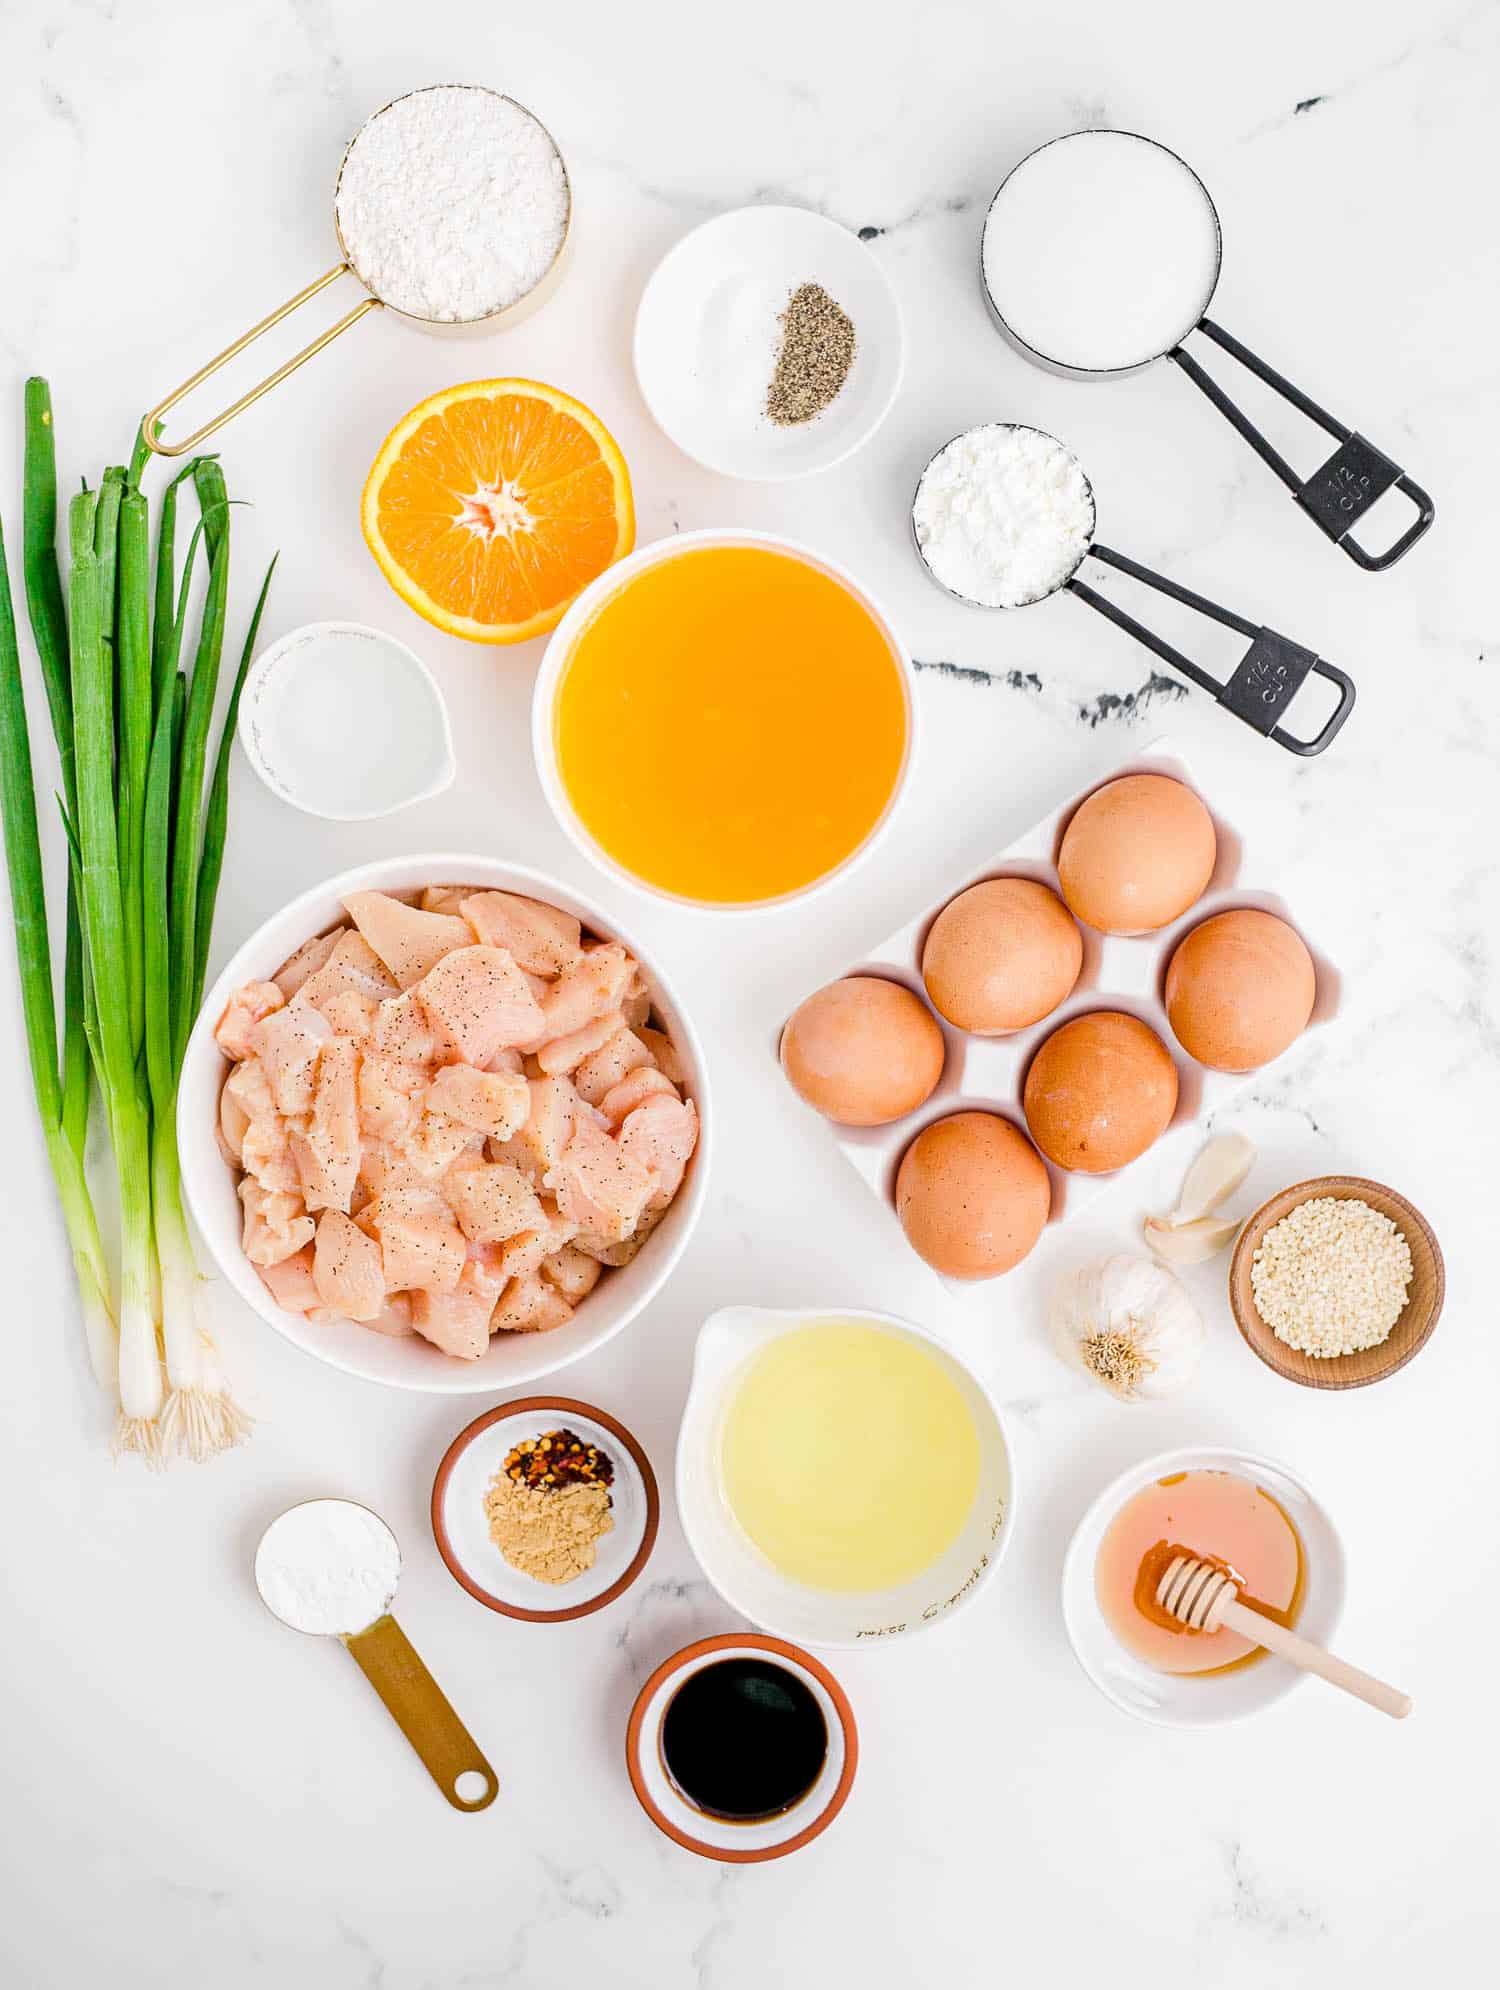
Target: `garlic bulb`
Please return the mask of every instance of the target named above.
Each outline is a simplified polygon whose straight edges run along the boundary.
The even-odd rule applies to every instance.
[[[1147,1258],[1119,1253],[1067,1276],[1054,1294],[1050,1327],[1063,1358],[1083,1369],[1124,1402],[1168,1396],[1185,1386],[1195,1372],[1206,1340],[1205,1326],[1186,1291],[1167,1268]]]

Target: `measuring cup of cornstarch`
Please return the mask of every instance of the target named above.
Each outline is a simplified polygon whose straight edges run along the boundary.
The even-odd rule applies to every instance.
[[[1368,572],[1388,568],[1408,551],[1433,523],[1434,503],[1391,458],[1328,412],[1206,315],[1219,281],[1223,246],[1219,216],[1203,182],[1181,158],[1155,140],[1118,130],[1092,130],[1056,138],[1023,158],[1000,186],[987,215],[982,241],[981,275],[985,296],[1002,329],[1026,357],[1072,377],[1099,378],[1133,371],[1169,356],[1243,436],[1325,534]],[[1333,454],[1304,480],[1285,460],[1183,344],[1197,329],[1337,441]],[[1351,531],[1377,499],[1393,488],[1409,499],[1418,514],[1405,532],[1381,553],[1368,552]]]
[[[1300,756],[1318,754],[1330,744],[1354,705],[1355,685],[1343,670],[1267,627],[1256,624],[1095,541],[1096,507],[1092,487],[1076,457],[1051,434],[1023,424],[993,423],[970,429],[951,440],[930,460],[917,485],[911,522],[918,553],[932,578],[948,593],[974,607],[1013,608],[1031,605],[1065,589],[1129,634],[1253,729]],[[1250,646],[1228,680],[1223,683],[1076,576],[1090,556],[1250,639]],[[1312,738],[1292,734],[1279,721],[1312,674],[1336,686],[1339,701]]]
[[[343,1498],[309,1500],[286,1510],[264,1531],[255,1553],[255,1580],[262,1599],[272,1614],[294,1631],[339,1638],[350,1652],[449,1803],[463,1812],[488,1808],[499,1792],[495,1773],[390,1612],[401,1571],[401,1551],[392,1530],[371,1509]]]
[[[144,439],[157,454],[174,457],[188,452],[277,385],[370,311],[383,306],[428,332],[491,330],[516,322],[550,295],[560,277],[573,213],[570,184],[560,151],[541,121],[514,100],[483,85],[455,84],[424,87],[396,98],[368,118],[346,148],[334,187],[333,224],[341,260],[273,311],[157,403],[144,419]],[[200,384],[310,299],[348,273],[355,277],[367,294],[341,318],[238,399],[181,441],[166,443],[159,434],[164,416]]]

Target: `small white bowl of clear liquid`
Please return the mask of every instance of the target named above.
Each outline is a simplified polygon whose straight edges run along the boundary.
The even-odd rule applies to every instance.
[[[453,780],[456,767],[449,717],[439,687],[426,665],[403,642],[381,631],[351,621],[323,621],[295,629],[264,650],[245,678],[237,731],[248,759],[270,790],[292,806],[330,821],[370,821],[441,793]]]

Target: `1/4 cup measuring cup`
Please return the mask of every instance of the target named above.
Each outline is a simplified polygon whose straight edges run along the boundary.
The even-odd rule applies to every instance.
[[[944,592],[972,606],[1012,608],[1033,605],[1064,588],[1142,644],[1252,728],[1292,752],[1306,757],[1323,752],[1343,725],[1356,699],[1354,683],[1344,671],[1272,629],[1256,624],[1097,542],[1094,535],[1096,509],[1092,487],[1076,457],[1056,438],[1027,424],[987,424],[954,438],[929,461],[918,484],[912,510],[913,539],[925,568]],[[1085,522],[1071,558],[1051,567],[1048,579],[1031,592],[982,601],[941,572],[921,527],[925,483],[952,452],[995,434],[1034,439],[1048,472],[1073,499]],[[1221,682],[1114,603],[1076,577],[1083,561],[1091,556],[1250,639],[1250,646],[1227,681]],[[1310,739],[1294,736],[1279,721],[1310,675],[1322,676],[1338,689],[1338,702],[1319,732]],[[1038,563],[1025,525],[1012,535],[1005,558],[1019,570]],[[1053,533],[1050,518],[1029,530]]]
[[[272,1614],[291,1629],[338,1638],[350,1652],[450,1805],[468,1813],[488,1808],[499,1792],[496,1774],[390,1612],[401,1568],[400,1548],[386,1523],[359,1502],[321,1498],[290,1507],[267,1527],[256,1549],[255,1577],[260,1596]]]
[[[571,228],[572,210],[571,188],[559,148],[540,120],[512,99],[483,85],[435,85],[401,95],[371,114],[345,149],[334,186],[333,223],[341,260],[253,326],[158,402],[144,418],[143,429],[148,446],[159,455],[173,457],[187,453],[279,384],[369,312],[382,306],[429,333],[454,334],[493,330],[517,322],[544,301],[560,279]],[[377,286],[350,253],[340,221],[340,190],[351,157],[390,113],[418,98],[444,91],[471,91],[515,110],[534,127],[551,151],[562,179],[566,213],[554,256],[537,281],[514,302],[463,320],[430,318],[402,308],[378,294]],[[346,274],[353,275],[367,294],[343,316],[243,395],[180,442],[166,443],[160,437],[161,420],[194,389],[308,301]]]
[[[1222,237],[1218,213],[1204,184],[1186,162],[1157,141],[1119,130],[1087,130],[1054,139],[1023,158],[1002,183],[986,216],[980,258],[983,293],[1002,330],[1025,356],[1053,371],[1077,378],[1101,378],[1138,370],[1165,356],[1173,360],[1256,451],[1325,534],[1367,572],[1388,569],[1410,549],[1434,521],[1433,501],[1393,460],[1306,395],[1206,315],[1221,275]],[[1302,479],[1183,344],[1197,329],[1337,441],[1336,450],[1311,476]],[[1406,531],[1382,552],[1369,552],[1351,530],[1375,501],[1393,487],[1408,498],[1418,514]]]

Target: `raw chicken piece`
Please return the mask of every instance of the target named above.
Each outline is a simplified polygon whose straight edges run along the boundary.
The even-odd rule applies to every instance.
[[[671,1038],[663,1031],[649,1024],[640,1027],[638,1033],[651,1054],[658,1068],[677,1086],[681,1087],[686,1081],[686,1071],[681,1057]]]
[[[396,1148],[379,1141],[366,1141],[362,1148],[359,1179],[371,1197],[408,1197],[412,1207],[439,1206],[441,1201],[437,1184],[416,1167]]]
[[[276,1112],[274,1096],[264,1070],[258,1059],[252,1056],[235,1066],[226,1077],[223,1090],[225,1095],[231,1097],[250,1121]]]
[[[580,1230],[574,1240],[578,1249],[607,1267],[618,1268],[630,1262],[660,1222],[669,1205],[662,1203],[647,1208],[633,1232],[623,1241],[615,1242]]]
[[[463,898],[460,908],[482,944],[505,948],[523,970],[548,978],[573,965],[582,954],[580,922],[558,909],[532,899],[500,891],[485,891]]]
[[[226,1056],[233,1060],[242,1060],[251,1054],[250,1033],[261,1020],[283,1006],[285,1000],[282,990],[275,981],[250,982],[232,996],[214,1032],[215,1041]]]
[[[431,1063],[437,1059],[438,1045],[431,1023],[414,990],[380,1002],[371,1033],[369,1048],[381,1056],[415,1064]]]
[[[657,1095],[646,1100],[625,1117],[617,1140],[622,1153],[637,1161],[650,1174],[653,1183],[652,1202],[668,1202],[675,1196],[698,1139],[698,1120],[693,1102]]]
[[[302,1180],[304,1198],[309,1209],[335,1209],[347,1213],[359,1170],[361,1148],[355,1086],[358,1051],[348,1039],[335,1038],[323,1045],[318,1058],[312,1113],[305,1133],[292,1132],[287,1137]]]
[[[494,1244],[471,1244],[458,1287],[460,1292],[483,1299],[490,1310],[497,1304],[510,1277],[499,1247]]]
[[[544,1195],[539,1198],[541,1213],[541,1227],[527,1230],[511,1237],[498,1247],[498,1260],[508,1275],[518,1276],[538,1272],[544,1260],[560,1251],[577,1233],[577,1224],[560,1213],[554,1200]]]
[[[571,1136],[559,1162],[546,1176],[546,1185],[554,1190],[560,1211],[580,1227],[612,1241],[621,1241],[633,1231],[655,1186],[655,1177],[590,1118],[577,1114]]]
[[[399,1153],[420,1174],[436,1183],[461,1156],[482,1146],[483,1134],[442,1114],[424,1110],[414,1128],[400,1144]]]
[[[423,911],[444,914],[456,917],[462,915],[462,902],[470,893],[470,887],[459,885],[437,885],[425,888],[421,895],[420,906]]]
[[[561,972],[551,992],[541,1004],[544,1027],[533,1048],[548,1040],[571,1035],[599,1016],[618,1008],[629,990],[636,971],[634,962],[621,945],[611,943],[590,947],[576,963]]]
[[[381,892],[366,891],[350,894],[343,903],[361,933],[404,990],[418,983],[447,952],[471,945],[472,934],[465,919],[423,911]]]
[[[532,1146],[527,1141],[523,1132],[505,1141],[487,1140],[485,1149],[487,1158],[514,1166],[535,1186],[539,1186],[545,1168]]]
[[[592,1105],[598,1106],[609,1091],[633,1071],[652,1062],[650,1050],[633,1032],[621,1029],[580,1064],[573,1073],[573,1083],[580,1096]]]
[[[329,958],[340,938],[349,930],[341,924],[329,932],[311,939],[298,949],[276,972],[273,978],[280,988],[285,1000],[289,1002],[305,982]]]
[[[403,1337],[413,1335],[412,1310],[409,1295],[403,1292],[388,1293],[385,1306],[378,1316],[362,1323],[370,1330],[389,1337]]]
[[[301,1192],[302,1182],[289,1142],[291,1133],[303,1131],[303,1119],[284,1119],[273,1110],[249,1122],[241,1139],[241,1164],[247,1174],[268,1190]]]
[[[507,1140],[523,1126],[530,1111],[530,1095],[525,1079],[516,1074],[481,1071],[466,1065],[452,1065],[439,1070],[428,1089],[424,1100],[428,1111],[440,1113],[494,1139]]]
[[[325,1010],[329,999],[344,990],[354,990],[374,1003],[401,992],[396,981],[360,933],[346,931],[323,964],[304,982],[301,991],[302,999]]]
[[[560,1292],[545,1283],[534,1273],[512,1279],[491,1317],[491,1330],[514,1332],[548,1331],[563,1324],[572,1317],[572,1308]]]
[[[598,1260],[581,1251],[571,1243],[541,1261],[539,1274],[543,1280],[555,1287],[572,1306],[576,1306],[593,1288],[601,1276],[602,1268]]]
[[[422,1201],[408,1192],[378,1195],[361,1216],[361,1227],[379,1238],[384,1276],[387,1289],[427,1288],[435,1291],[451,1291],[457,1286],[466,1257],[465,1238],[439,1197],[433,1194]]]
[[[361,1060],[356,1087],[361,1131],[369,1139],[398,1141],[405,1137],[416,1123],[421,1097],[428,1084],[423,1067],[367,1052]]]
[[[244,1134],[251,1123],[249,1115],[226,1081],[220,1091],[218,1130],[218,1142],[220,1150],[227,1162],[236,1167],[242,1166],[242,1146]]]
[[[323,998],[320,1008],[337,1035],[357,1041],[364,1039],[372,1028],[378,1009],[377,1001],[352,988],[342,988]]]
[[[307,1315],[322,1307],[322,1300],[313,1277],[314,1245],[309,1243],[293,1255],[278,1263],[260,1268],[260,1276],[279,1306],[288,1311]]]
[[[629,1028],[638,1029],[647,1023],[651,1012],[652,1002],[651,994],[638,967],[635,983],[631,992],[627,994],[621,1006],[624,1021]]]
[[[333,1037],[331,1027],[321,1012],[294,999],[290,1004],[269,1014],[250,1031],[250,1047],[262,1066],[278,1110],[287,1115],[308,1112],[313,1102],[315,1068],[321,1046]]]
[[[444,1353],[461,1359],[476,1360],[485,1353],[489,1345],[491,1305],[485,1298],[461,1291],[439,1291],[418,1288],[411,1293],[411,1322],[416,1331]]]
[[[510,1046],[505,1046],[495,1052],[484,1067],[488,1072],[521,1075],[524,1069],[524,1061],[520,1051]]]
[[[530,1108],[527,1120],[517,1139],[544,1172],[557,1164],[570,1138],[580,1103],[568,1079],[553,1077],[528,1081]]]
[[[240,1182],[238,1191],[244,1210],[243,1248],[249,1261],[262,1269],[279,1264],[299,1251],[313,1239],[315,1226],[312,1218],[305,1213],[302,1197],[294,1192],[266,1190],[253,1177],[247,1176]]]
[[[333,1314],[356,1321],[367,1322],[376,1319],[386,1307],[386,1292],[380,1245],[337,1209],[326,1208],[318,1220],[314,1248],[313,1276],[320,1301]]]
[[[503,1163],[485,1162],[451,1169],[445,1183],[446,1196],[464,1234],[474,1243],[499,1245],[519,1233],[539,1228],[543,1221],[542,1208],[533,1187],[518,1170]]]
[[[566,1036],[552,1039],[542,1045],[536,1053],[535,1061],[542,1075],[565,1075],[611,1039],[625,1024],[620,1010],[610,1010]]]
[[[627,1114],[651,1095],[661,1094],[675,1098],[679,1095],[670,1080],[652,1064],[643,1064],[633,1070],[598,1101],[598,1108],[612,1130],[616,1130]]]
[[[434,1030],[452,1046],[460,1060],[481,1068],[497,1050],[533,1040],[541,1027],[541,1009],[512,957],[502,948],[469,945],[447,954],[421,981],[415,991]]]

